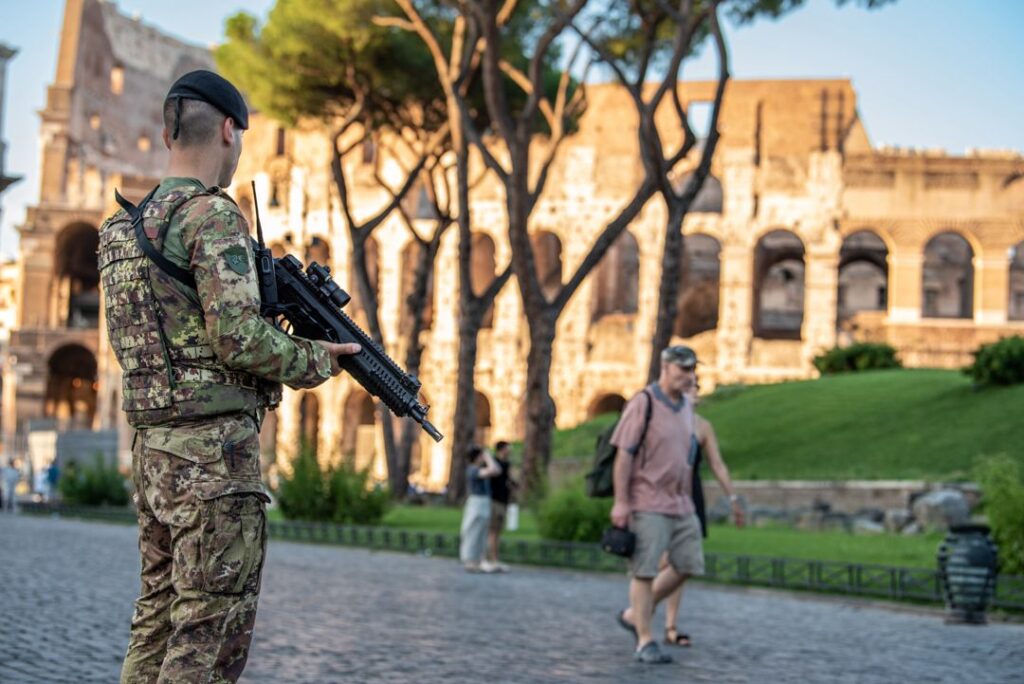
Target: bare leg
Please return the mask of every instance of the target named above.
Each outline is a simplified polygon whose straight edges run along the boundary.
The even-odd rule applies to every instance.
[[[637,646],[638,650],[652,640],[651,629],[651,621],[654,607],[653,594],[653,581],[649,579],[632,578],[630,585],[630,610],[631,616],[627,615],[625,619],[633,623],[637,633]]]
[[[678,615],[683,589],[682,584],[667,597],[666,606],[666,618],[665,622],[667,630],[675,629],[677,625]]]
[[[498,563],[498,558],[499,536],[497,531],[493,529],[489,529],[488,534],[488,541],[487,560],[493,563]]]

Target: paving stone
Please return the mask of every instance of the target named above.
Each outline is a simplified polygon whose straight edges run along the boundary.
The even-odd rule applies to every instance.
[[[517,567],[507,575],[468,575],[452,560],[271,541],[252,654],[242,682],[250,684],[364,682],[400,683],[697,682],[970,682],[974,684],[1022,682],[1024,670],[1024,625],[992,624],[985,627],[946,626],[937,611],[894,610],[874,604],[697,584],[687,587],[681,627],[695,639],[692,649],[671,649],[677,661],[669,666],[643,666],[631,662],[632,640],[613,620],[628,598],[626,577]],[[135,527],[47,518],[1,515],[0,526],[0,682],[11,684],[115,682],[127,641],[132,602],[139,587]],[[655,618],[659,636],[663,616]]]

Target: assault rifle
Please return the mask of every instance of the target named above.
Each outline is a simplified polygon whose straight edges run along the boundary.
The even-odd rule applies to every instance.
[[[292,334],[310,339],[342,343],[357,342],[363,347],[358,354],[338,357],[339,365],[372,395],[378,397],[397,416],[415,419],[435,441],[440,442],[444,437],[426,418],[429,407],[419,402],[420,382],[416,376],[405,372],[386,354],[384,350],[341,310],[352,298],[332,279],[328,267],[311,261],[303,271],[303,264],[291,254],[276,259],[265,245],[256,200],[255,183],[252,183],[258,241],[254,245],[261,298],[261,312],[263,316],[282,317],[290,324]]]

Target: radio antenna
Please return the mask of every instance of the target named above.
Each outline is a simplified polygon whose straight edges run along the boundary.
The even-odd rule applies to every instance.
[[[255,180],[251,181],[253,197],[253,204],[255,212],[258,243],[261,249],[265,248],[264,240],[258,205]]]

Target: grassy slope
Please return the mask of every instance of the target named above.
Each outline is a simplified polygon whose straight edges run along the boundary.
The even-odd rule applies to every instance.
[[[944,480],[968,478],[973,461],[979,456],[1006,453],[1024,458],[1024,386],[973,391],[967,378],[954,371],[922,370],[900,370],[861,373],[783,384],[725,388],[706,400],[699,411],[714,423],[726,459],[734,476],[743,479],[906,479]],[[611,418],[603,415],[593,422],[556,434],[555,457],[592,452],[594,437]]]

